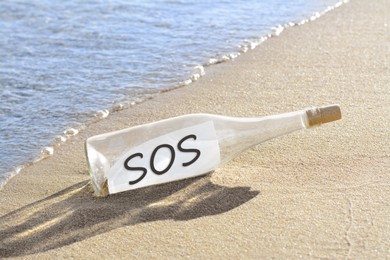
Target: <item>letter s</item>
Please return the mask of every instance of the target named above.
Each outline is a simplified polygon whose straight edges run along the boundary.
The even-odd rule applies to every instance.
[[[124,165],[125,169],[129,170],[130,171],[141,171],[143,172],[141,176],[137,179],[128,183],[131,185],[133,185],[141,181],[145,176],[147,172],[147,169],[143,167],[132,167],[128,166],[129,161],[134,158],[137,157],[143,158],[143,154],[141,153],[136,153],[130,156],[125,160]]]
[[[189,152],[194,153],[196,154],[194,158],[190,161],[182,164],[185,168],[186,167],[192,164],[199,158],[201,154],[200,150],[196,149],[191,149],[183,148],[182,146],[183,142],[184,142],[188,139],[192,139],[196,140],[196,135],[192,135],[194,134],[186,136],[184,138],[179,141],[178,146],[179,151],[184,152]]]

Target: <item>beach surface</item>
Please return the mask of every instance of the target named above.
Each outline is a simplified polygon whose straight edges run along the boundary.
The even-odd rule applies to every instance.
[[[351,258],[382,259],[390,257],[390,45],[390,1],[353,0],[311,22],[286,29],[280,36],[270,38],[253,50],[232,61],[207,68],[205,76],[189,86],[166,92],[130,108],[111,114],[108,118],[92,124],[55,150],[53,156],[27,167],[9,181],[0,192],[0,257],[52,259],[59,258],[94,259],[143,258],[190,258],[227,259],[248,258]],[[93,198],[84,151],[84,141],[91,136],[169,117],[190,113],[207,113],[245,117],[268,115],[298,110],[314,105],[318,106],[339,103],[343,116],[342,120],[309,130],[301,131],[272,140],[254,147],[207,176],[112,195],[106,198]]]

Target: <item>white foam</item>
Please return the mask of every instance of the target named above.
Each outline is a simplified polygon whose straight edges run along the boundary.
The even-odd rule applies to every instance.
[[[201,74],[195,73],[192,75],[191,75],[190,79],[193,81],[197,81],[201,76],[199,75]]]
[[[249,49],[247,45],[243,45],[241,46],[240,46],[239,50],[244,53],[246,53]]]
[[[125,108],[125,104],[124,106],[122,103],[117,105],[113,108],[113,111],[120,111],[124,109]]]
[[[53,155],[54,153],[54,148],[52,147],[45,147],[41,150],[41,154],[43,158],[45,158]]]
[[[273,30],[273,34],[271,35],[275,36],[278,36],[282,33],[285,28],[286,27],[281,26],[283,25],[278,25],[277,27],[273,27],[272,30]]]
[[[102,110],[101,110],[97,112],[95,116],[99,118],[105,118],[109,115],[109,111],[106,109]]]
[[[205,70],[203,66],[202,65],[198,65],[194,67],[195,74],[196,73],[197,73],[201,76],[204,76],[205,74]]]
[[[67,137],[68,135],[68,137],[77,135],[79,132],[80,131],[74,128],[70,128],[66,130],[65,129],[64,133]]]
[[[183,82],[184,85],[188,85],[192,83],[192,80],[190,79],[188,79],[184,81]]]
[[[223,61],[227,61],[231,59],[229,56],[225,55],[223,55],[221,59]]]
[[[210,58],[208,64],[210,65],[218,63],[218,59],[212,58]]]
[[[315,13],[310,17],[310,21],[313,21],[319,18],[320,17],[320,13],[318,12]]]
[[[290,28],[291,27],[296,26],[296,23],[290,22],[287,24]]]
[[[58,143],[62,143],[66,142],[67,138],[65,136],[57,135],[55,138],[55,142]]]
[[[231,59],[234,59],[238,57],[240,54],[241,53],[231,53],[227,56]]]

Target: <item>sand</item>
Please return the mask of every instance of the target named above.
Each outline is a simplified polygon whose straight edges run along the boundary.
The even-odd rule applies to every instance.
[[[390,1],[353,0],[312,22],[286,29],[280,36],[272,38],[233,61],[206,68],[206,75],[194,84],[162,94],[131,108],[112,114],[108,118],[93,124],[56,150],[54,156],[26,168],[11,180],[0,192],[0,257],[41,258],[47,259],[60,258],[163,258],[235,259],[240,258],[390,258],[390,115]],[[298,132],[269,141],[249,150],[211,174],[203,177],[116,194],[103,199],[92,197],[83,145],[85,139],[90,136],[186,113],[201,112],[237,116],[261,116],[297,110],[314,105],[323,105],[339,103],[343,113],[342,120],[313,129]]]

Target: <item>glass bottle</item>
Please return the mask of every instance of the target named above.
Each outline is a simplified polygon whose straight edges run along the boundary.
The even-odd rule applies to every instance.
[[[251,147],[273,138],[302,129],[308,128],[341,119],[341,113],[338,105],[328,105],[330,106],[308,108],[303,110],[276,115],[251,118],[241,118],[207,114],[189,114],[129,128],[88,138],[85,144],[87,159],[92,183],[96,196],[106,196],[113,193],[184,179],[209,173]]]

